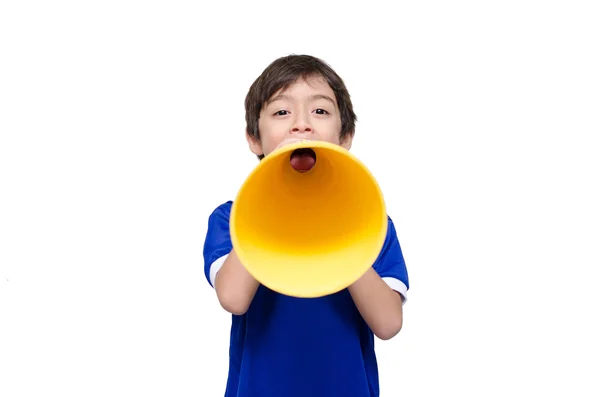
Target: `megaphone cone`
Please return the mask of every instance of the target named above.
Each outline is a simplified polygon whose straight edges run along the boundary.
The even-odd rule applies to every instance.
[[[323,296],[337,292],[349,286],[364,274],[377,258],[383,245],[387,230],[387,215],[382,194],[376,181],[365,165],[347,150],[335,144],[319,141],[303,141],[279,148],[264,158],[250,174],[241,187],[231,209],[230,232],[233,246],[241,262],[252,276],[263,285],[277,292],[290,296],[307,298]],[[299,172],[292,167],[290,158],[295,149],[310,148],[315,152],[316,162],[308,172]]]

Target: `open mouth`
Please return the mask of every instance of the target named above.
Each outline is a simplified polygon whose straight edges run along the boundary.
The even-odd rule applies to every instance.
[[[316,162],[316,154],[313,149],[307,148],[295,149],[290,156],[290,164],[296,171],[301,172],[306,172],[313,168]]]

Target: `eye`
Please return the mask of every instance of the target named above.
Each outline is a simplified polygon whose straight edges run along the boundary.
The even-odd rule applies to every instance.
[[[276,112],[275,111],[274,115],[279,116],[283,116],[289,113],[287,112],[289,111],[284,110],[280,110]]]
[[[321,115],[330,114],[325,110],[320,108],[315,110],[316,113]]]

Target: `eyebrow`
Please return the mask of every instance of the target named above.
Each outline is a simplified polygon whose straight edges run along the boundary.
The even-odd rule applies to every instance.
[[[314,101],[320,99],[324,99],[330,102],[335,106],[336,104],[334,100],[330,97],[326,95],[320,94],[310,95],[309,100]],[[268,100],[266,104],[267,106],[276,101],[281,100],[285,100],[292,101],[291,97],[288,96],[284,94],[280,94]]]

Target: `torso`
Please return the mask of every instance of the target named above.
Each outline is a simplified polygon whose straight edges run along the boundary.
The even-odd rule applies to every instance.
[[[226,397],[372,397],[379,396],[378,378],[373,335],[358,312],[347,289],[326,297],[308,299],[294,298],[279,294],[261,285],[248,311],[244,316],[233,316],[230,355],[230,370]]]

